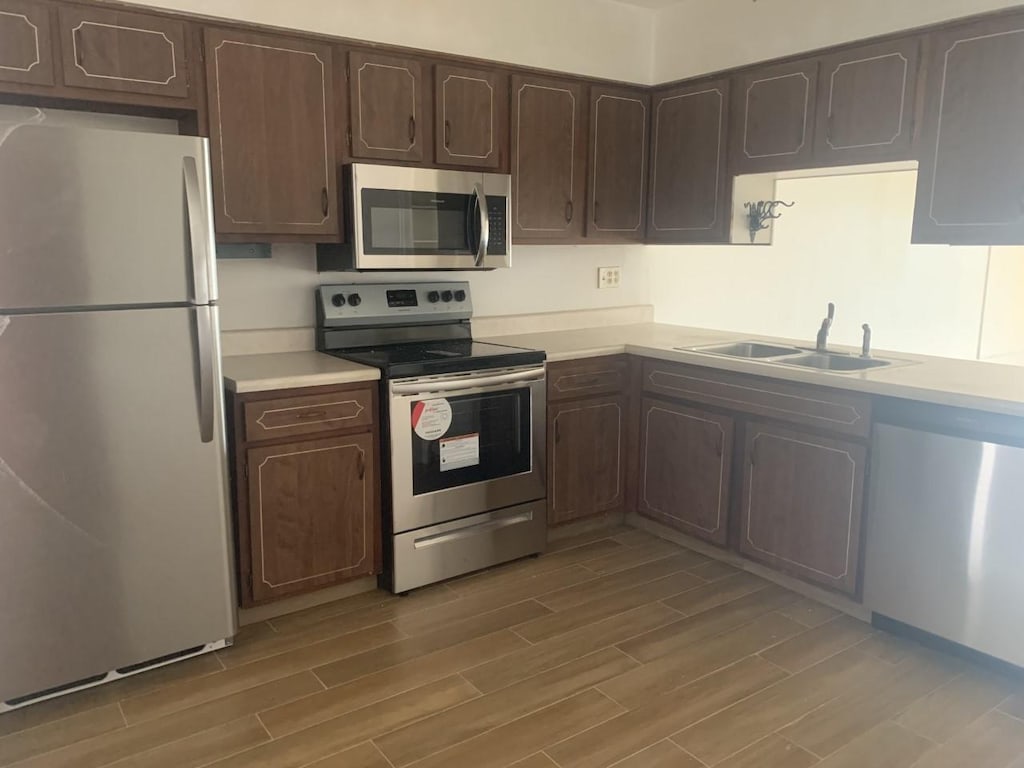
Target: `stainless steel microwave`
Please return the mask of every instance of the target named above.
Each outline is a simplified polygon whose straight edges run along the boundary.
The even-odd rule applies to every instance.
[[[342,245],[317,245],[318,270],[466,270],[510,267],[510,219],[511,175],[356,163],[343,167],[343,188],[346,199],[346,242]]]

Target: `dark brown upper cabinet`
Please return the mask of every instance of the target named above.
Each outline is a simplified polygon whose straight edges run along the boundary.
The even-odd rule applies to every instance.
[[[726,149],[729,101],[729,81],[725,78],[677,87],[655,93],[652,102],[653,115],[650,184],[647,236],[649,242],[680,243],[724,242],[728,240],[730,199]]]
[[[934,34],[930,41],[925,111],[918,152],[920,160],[913,238],[916,243],[974,244],[1024,244],[1024,154],[1021,150],[1021,137],[1024,130],[1024,91],[1021,86],[1024,69],[1024,16],[1014,15],[978,22]]]
[[[848,50],[823,59],[821,65],[815,138],[815,158],[820,164],[833,165],[911,159],[921,41],[918,37]]]
[[[438,164],[496,169],[507,165],[508,151],[508,79],[505,74],[495,71],[468,69],[439,63],[435,68],[435,159]]]
[[[643,91],[593,86],[590,90],[590,135],[588,205],[587,210],[587,236],[592,238],[639,241],[643,239],[646,208],[647,147],[649,128],[649,97]]]
[[[583,86],[576,82],[529,76],[513,76],[512,81],[512,115],[513,239],[518,242],[566,242],[580,239],[583,233],[586,154],[584,111],[586,106]]]
[[[731,171],[737,175],[808,167],[812,165],[814,121],[818,74],[818,60],[814,59],[755,69],[736,76],[733,83],[730,152]]]
[[[185,98],[189,96],[190,86],[186,53],[186,25],[181,21],[122,11],[80,6],[60,6],[59,11],[59,31],[62,55],[64,84],[68,86],[153,95]]]
[[[0,80],[8,82],[39,85],[55,85],[50,15],[48,6],[26,0],[0,0]]]
[[[218,234],[260,235],[272,239],[276,235],[310,235],[336,237],[339,231],[334,144],[330,47],[310,41],[224,29],[206,29],[205,42],[216,227]]]
[[[354,158],[380,159],[410,162],[423,161],[426,125],[423,113],[423,79],[421,63],[416,59],[352,51],[348,61],[351,144],[350,151]]]

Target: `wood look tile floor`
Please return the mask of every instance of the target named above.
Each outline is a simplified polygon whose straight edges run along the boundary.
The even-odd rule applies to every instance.
[[[891,636],[776,585],[638,531],[618,527],[556,542],[545,556],[493,569],[397,598],[382,592],[364,594],[244,628],[233,648],[0,716],[0,765],[27,768],[407,768],[811,768],[1024,768],[1024,684]]]

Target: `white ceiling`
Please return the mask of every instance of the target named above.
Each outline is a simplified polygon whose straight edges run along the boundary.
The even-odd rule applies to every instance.
[[[615,0],[618,2],[629,5],[651,9],[660,9],[683,2],[685,0]]]

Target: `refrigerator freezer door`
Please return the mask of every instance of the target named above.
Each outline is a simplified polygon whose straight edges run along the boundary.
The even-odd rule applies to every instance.
[[[0,702],[232,636],[236,630],[234,583],[230,544],[222,396],[215,386],[212,441],[203,443],[199,325],[207,322],[214,358],[204,367],[220,381],[216,307],[195,307],[0,316],[0,585]]]
[[[0,126],[0,311],[66,307],[191,303],[204,304],[216,299],[207,139],[191,137],[40,125]]]

